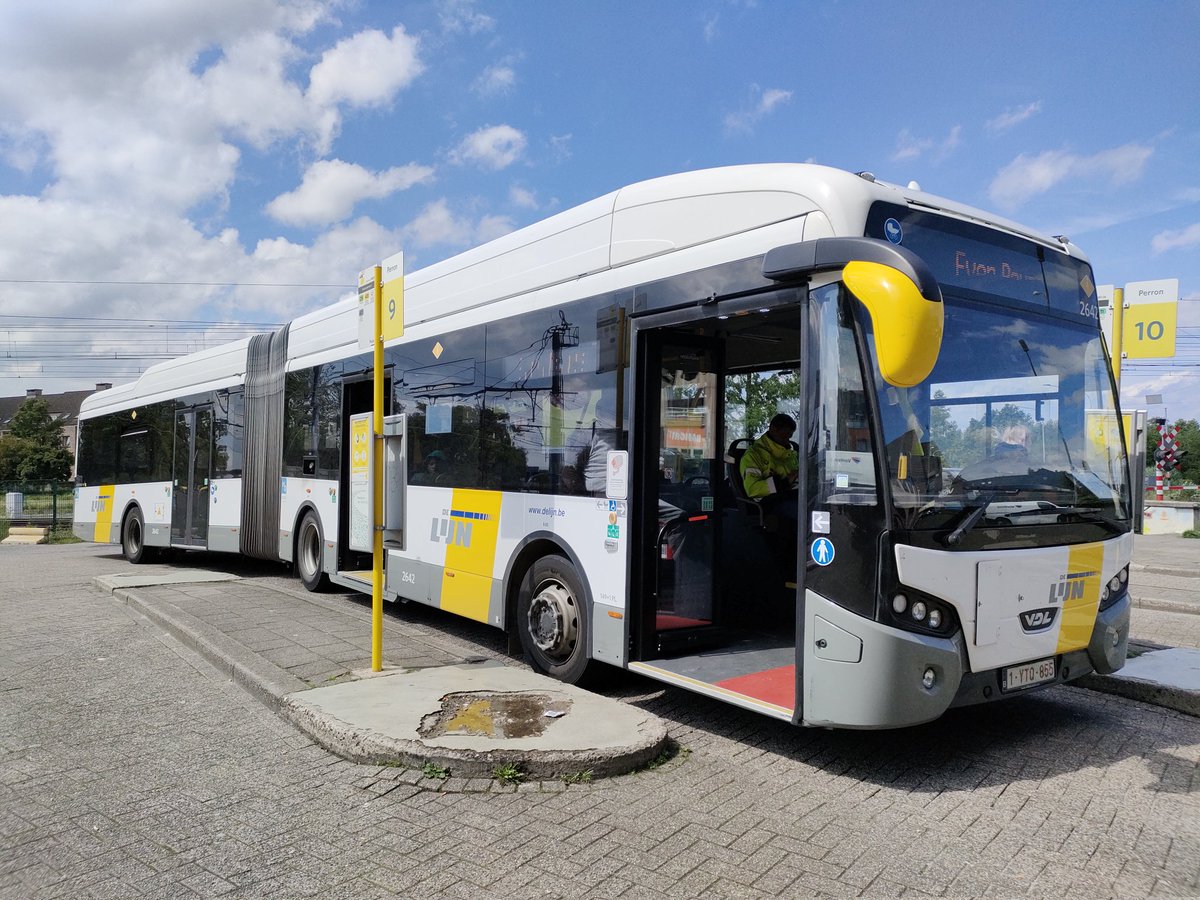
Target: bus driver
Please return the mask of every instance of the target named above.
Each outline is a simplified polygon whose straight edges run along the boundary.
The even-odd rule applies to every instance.
[[[773,417],[766,432],[751,444],[741,459],[740,470],[746,495],[761,504],[765,511],[777,514],[795,523],[797,517],[797,496],[795,492],[798,478],[798,453],[790,441],[796,430],[796,421],[790,416],[781,412]]]

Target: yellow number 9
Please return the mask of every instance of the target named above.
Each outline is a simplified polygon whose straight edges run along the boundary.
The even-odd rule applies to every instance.
[[[396,303],[395,299],[389,299],[388,310],[389,319],[394,319],[396,311]]]

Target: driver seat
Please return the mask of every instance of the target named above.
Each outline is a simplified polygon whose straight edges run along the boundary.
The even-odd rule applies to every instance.
[[[741,460],[747,451],[751,442],[749,438],[739,438],[732,441],[724,457],[727,478],[737,507],[761,529],[766,530],[766,520],[761,505],[746,493],[740,469]]]

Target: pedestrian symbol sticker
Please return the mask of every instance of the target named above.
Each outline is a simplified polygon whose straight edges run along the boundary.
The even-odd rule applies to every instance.
[[[820,566],[827,566],[833,561],[835,554],[834,544],[828,538],[822,537],[813,541],[810,548],[810,552],[813,560]]]

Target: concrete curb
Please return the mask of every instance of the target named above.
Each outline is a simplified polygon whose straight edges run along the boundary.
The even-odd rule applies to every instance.
[[[1134,607],[1159,611],[1180,613],[1196,615],[1200,613],[1200,600],[1190,602],[1150,597],[1131,597],[1131,602]]]
[[[124,603],[200,654],[217,669],[274,712],[280,712],[284,695],[307,689],[308,685],[268,661],[238,642],[167,601],[156,598],[152,603],[133,588],[110,589],[97,578],[94,583],[98,588]]]
[[[1188,578],[1200,579],[1200,571],[1175,567],[1148,564],[1130,563],[1131,574],[1143,573]]]
[[[626,774],[648,764],[669,749],[666,725],[657,717],[607,698],[595,697],[596,702],[618,704],[632,721],[633,741],[599,748],[555,749],[521,748],[467,749],[433,745],[418,740],[395,737],[366,726],[348,723],[320,708],[311,698],[323,689],[315,689],[227,635],[160,597],[148,598],[136,588],[115,586],[112,578],[96,577],[92,582],[98,591],[111,595],[205,658],[210,664],[326,750],[355,763],[398,765],[419,769],[430,762],[443,766],[458,776],[492,778],[496,767],[507,764],[516,765],[524,776],[536,780],[556,779],[587,772],[594,778]],[[592,697],[587,691],[544,679],[554,691]],[[523,670],[515,670],[493,663],[511,678],[519,671],[527,678],[543,678]],[[365,684],[367,680],[343,683],[342,687]]]
[[[444,766],[457,778],[492,778],[496,767],[508,764],[518,767],[523,776],[533,780],[554,780],[588,771],[593,779],[626,774],[647,764],[664,752],[668,745],[668,734],[664,723],[656,717],[627,706],[622,711],[637,721],[633,727],[634,739],[625,744],[583,749],[494,748],[490,749],[450,747],[392,736],[371,728],[349,723],[325,711],[314,709],[310,701],[316,691],[304,695],[284,697],[280,713],[324,748],[346,759],[363,764],[396,765],[419,769],[429,761]],[[554,693],[582,695],[587,692],[562,684]],[[472,668],[468,665],[446,669]],[[509,674],[514,670],[498,667]],[[485,668],[486,663],[474,667]]]
[[[1195,692],[1118,675],[1099,675],[1091,674],[1078,679],[1074,684],[1079,687],[1171,709],[1190,715],[1200,717],[1200,694]]]

